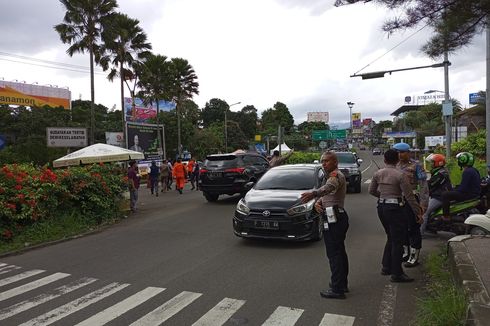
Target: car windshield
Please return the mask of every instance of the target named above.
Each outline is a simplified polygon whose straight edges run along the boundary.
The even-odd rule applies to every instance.
[[[339,163],[349,164],[353,164],[356,163],[356,159],[354,155],[350,153],[336,153],[338,160]]]
[[[208,156],[204,162],[204,166],[208,168],[227,168],[236,167],[240,165],[239,161],[240,161],[238,157],[234,155],[220,155],[216,156]]]
[[[314,169],[306,169],[302,170],[298,169],[271,169],[261,177],[255,186],[256,190],[276,189],[291,190],[307,190],[315,188],[315,178]]]

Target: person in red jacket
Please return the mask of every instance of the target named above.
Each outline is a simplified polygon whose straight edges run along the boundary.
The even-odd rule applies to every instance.
[[[184,187],[185,180],[187,176],[187,173],[186,168],[182,163],[182,161],[179,157],[177,161],[174,165],[172,173],[176,181],[176,190],[181,194]]]

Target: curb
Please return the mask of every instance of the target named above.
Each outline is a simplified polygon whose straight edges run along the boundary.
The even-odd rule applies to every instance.
[[[466,325],[471,326],[482,326],[487,325],[490,318],[490,296],[476,268],[473,260],[464,242],[473,237],[470,235],[463,235],[451,238],[448,242],[448,256],[450,269],[454,280],[458,287],[462,289],[469,302],[467,312],[466,321]]]

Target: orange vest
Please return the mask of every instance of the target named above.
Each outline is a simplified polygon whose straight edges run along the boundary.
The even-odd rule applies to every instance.
[[[173,167],[173,172],[172,172],[174,177],[185,177],[186,173],[185,172],[185,167],[182,163],[176,162]]]

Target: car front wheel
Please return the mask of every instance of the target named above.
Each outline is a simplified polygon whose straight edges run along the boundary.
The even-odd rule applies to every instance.
[[[320,241],[323,237],[323,227],[322,218],[319,216],[315,224],[315,228],[316,232],[313,238],[311,239],[314,241]]]
[[[216,202],[218,199],[219,195],[217,194],[213,194],[205,192],[203,194],[207,201],[210,202]]]

